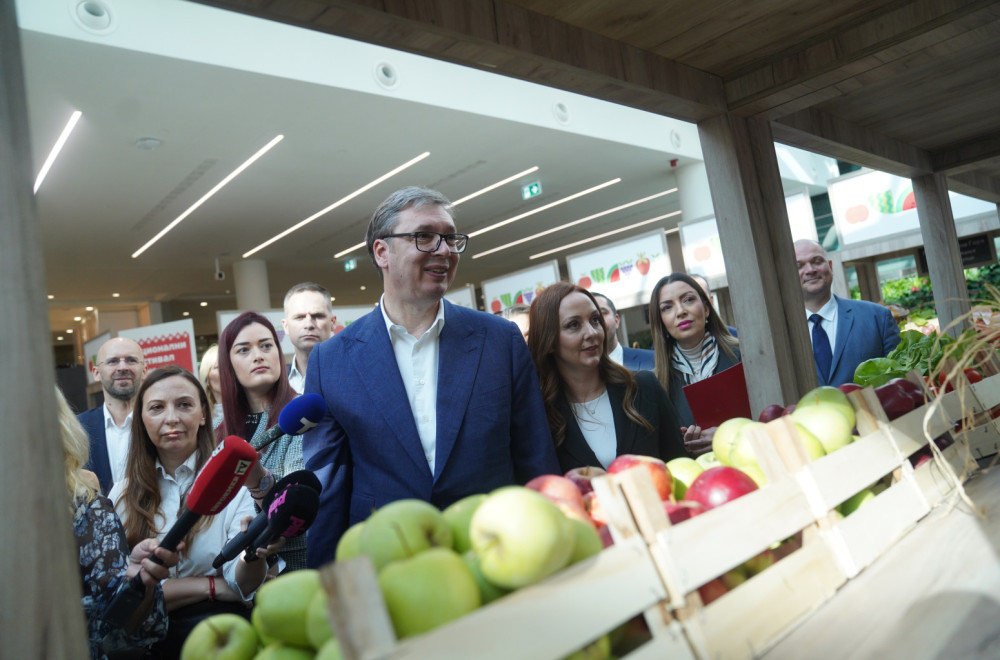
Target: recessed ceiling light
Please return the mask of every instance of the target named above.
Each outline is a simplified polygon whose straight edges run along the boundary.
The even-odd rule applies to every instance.
[[[93,311],[94,309],[95,308],[91,306],[87,306],[85,309],[85,311]]]
[[[431,152],[425,152],[381,176],[314,214],[294,225],[242,255],[243,258],[247,258],[262,249],[288,235],[363,193],[375,186],[408,168],[429,156]]]
[[[59,154],[82,115],[81,111],[74,111],[60,134],[43,164],[36,178],[33,190],[36,194]]]
[[[539,167],[537,165],[502,180],[489,186],[464,197],[456,201],[452,202],[452,207],[457,206],[476,197],[521,177],[538,171]]]
[[[365,285],[361,285],[359,289],[363,291],[366,290],[366,286]]]
[[[278,135],[223,179],[196,202],[140,248],[132,254],[132,258],[136,258],[192,213],[221,189],[266,153],[274,146],[283,139],[284,135]]]
[[[67,334],[71,334],[74,332],[73,329],[69,328],[71,329],[66,329],[65,332]]]
[[[55,296],[51,294],[48,294],[47,298],[50,300],[53,300]]]
[[[201,303],[200,301],[200,306],[203,307],[207,307],[208,305],[207,301],[202,301]]]
[[[186,311],[181,314],[185,317],[189,317],[190,316],[190,312],[188,311]]]
[[[63,341],[64,339],[64,337],[62,336],[57,336],[57,341]]]
[[[619,177],[553,202],[538,208],[502,221],[476,231],[469,234],[469,238],[478,236],[498,228],[546,210],[594,192],[609,186],[616,184],[622,180]]]
[[[332,301],[330,302],[335,302],[336,298],[333,296],[331,296],[330,300]]]
[[[607,232],[585,239],[568,244],[540,253],[530,256],[529,259],[536,259],[558,252],[617,234],[662,220],[675,216],[680,215],[680,210],[659,216],[624,227]]]
[[[82,320],[82,317],[78,316],[75,316],[73,319],[73,320],[78,322]]]
[[[120,296],[120,294],[116,292],[114,293],[112,293],[112,297],[115,298],[121,297]]]
[[[668,190],[633,201],[556,227],[551,229],[536,233],[526,237],[471,256],[474,259],[489,255],[520,244],[531,241],[543,236],[557,232],[562,230],[639,204],[676,192],[678,188],[673,188]]]

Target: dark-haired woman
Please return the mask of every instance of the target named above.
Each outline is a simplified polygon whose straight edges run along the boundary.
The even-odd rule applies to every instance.
[[[197,378],[181,367],[167,366],[148,373],[138,391],[124,478],[116,483],[109,495],[122,521],[130,548],[146,537],[162,538],[180,515],[197,474],[216,448],[206,394]],[[186,549],[170,577],[161,584],[171,621],[163,648],[167,656],[179,649],[185,636],[197,621],[226,607],[214,601],[236,604],[232,611],[244,611],[267,574],[267,561],[245,561],[243,555],[223,565],[221,570],[212,568],[213,560],[228,540],[237,535],[255,514],[252,499],[244,488],[218,515],[202,517],[184,539]],[[267,557],[277,546],[257,551],[258,559]]]
[[[281,410],[296,396],[287,379],[287,370],[275,328],[266,317],[255,312],[244,312],[228,324],[220,336],[219,363],[223,409],[223,421],[216,431],[218,440],[232,434],[245,439],[259,452],[261,470],[255,470],[246,483],[258,504],[277,480],[289,473],[303,469],[302,436],[283,435],[262,449],[265,433],[277,423]],[[279,554],[290,570],[305,568],[305,535],[290,539]]]
[[[655,373],[660,383],[667,392],[677,411],[688,451],[695,455],[709,451],[715,428],[703,429],[697,425],[683,391],[684,386],[702,380],[738,364],[741,360],[738,340],[732,336],[709,301],[703,289],[688,275],[676,272],[658,281],[654,288],[649,305],[649,314],[655,359]]]
[[[686,455],[673,406],[651,372],[632,373],[609,359],[607,353],[606,332],[598,304],[588,290],[562,281],[548,287],[531,302],[528,344],[537,369],[549,423],[562,471],[584,466],[607,466],[620,454],[636,454],[654,456],[665,461]]]

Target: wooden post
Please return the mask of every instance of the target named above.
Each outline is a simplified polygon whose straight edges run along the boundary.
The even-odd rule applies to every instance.
[[[877,265],[875,261],[854,262],[854,264],[858,278],[861,299],[873,302],[882,302],[882,294],[877,273]]]
[[[0,418],[5,426],[0,438],[0,505],[5,523],[0,527],[0,567],[4,594],[0,602],[0,653],[9,658],[58,658],[83,659],[89,657],[81,605],[80,577],[64,475],[64,457],[55,410],[53,358],[49,339],[41,246],[32,191],[28,122],[18,28],[14,0],[0,0],[0,215],[0,309],[0,331],[4,355],[4,369],[0,370]]]
[[[769,404],[795,401],[817,383],[794,252],[770,125],[765,121],[722,114],[698,124],[730,287],[730,292],[740,335],[742,358],[750,388],[751,409],[756,413]]]
[[[846,274],[845,266],[842,256],[842,252],[832,252],[828,254],[829,258],[832,263],[833,282],[832,283],[832,293],[842,298],[849,299],[851,296]]]
[[[964,276],[956,229],[947,189],[946,178],[943,174],[929,174],[912,178],[914,193],[928,264],[928,270],[933,290],[941,331],[955,337],[969,325],[970,302]],[[953,323],[957,323],[953,328],[947,329]]]

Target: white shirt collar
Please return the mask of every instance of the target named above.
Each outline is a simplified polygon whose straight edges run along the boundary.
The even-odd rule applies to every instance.
[[[384,301],[385,294],[383,293],[379,301],[379,307],[388,331],[391,335],[394,333],[400,336],[408,335],[408,330],[403,326],[394,322],[388,317]],[[443,298],[439,303],[437,314],[431,325],[423,336],[428,336],[429,332],[434,336],[439,335],[443,328],[445,321],[445,304]]]
[[[183,484],[190,476],[194,475],[198,452],[196,449],[175,471],[175,476],[169,475],[157,457],[155,464],[157,472],[159,478],[173,480]]]
[[[830,299],[816,313],[825,321],[832,321],[836,319],[838,306],[836,296],[831,295]],[[814,312],[810,311],[807,307],[806,312],[806,318],[809,319]]]
[[[612,361],[620,365],[623,365],[624,357],[624,353],[622,343],[618,342],[615,349],[610,352],[608,356]]]
[[[297,368],[297,364],[296,355],[293,353],[291,360],[291,366],[288,375],[288,381],[294,391],[298,394],[302,394],[304,390],[305,376]]]
[[[116,424],[106,402],[103,403],[103,408],[105,423],[105,429],[115,428],[126,429],[130,428],[134,409],[127,415],[122,426],[120,427]]]

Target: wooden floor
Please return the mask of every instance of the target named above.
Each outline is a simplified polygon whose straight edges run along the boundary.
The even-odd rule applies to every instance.
[[[988,518],[977,518],[965,504],[942,504],[879,560],[845,587],[762,657],[768,660],[813,658],[862,660],[919,659],[1000,659],[1000,467],[973,476],[966,486],[967,493]]]

